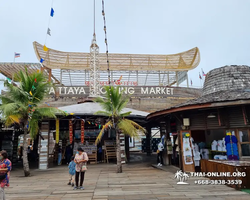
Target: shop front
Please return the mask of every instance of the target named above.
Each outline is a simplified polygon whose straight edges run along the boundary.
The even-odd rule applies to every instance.
[[[165,121],[167,131],[166,135],[171,135],[171,121],[175,120],[178,138],[174,144],[178,144],[180,159],[180,168],[186,172],[207,172],[211,170],[224,173],[227,169],[239,171],[246,170],[250,167],[250,84],[250,68],[247,66],[226,66],[211,71],[207,74],[202,95],[198,98],[176,106],[171,108],[155,112],[147,116],[148,120]],[[238,184],[237,187],[250,188],[246,185]],[[215,166],[210,168],[207,166]]]
[[[40,149],[39,164],[39,169],[46,169],[50,166],[56,165],[60,165],[69,163],[71,157],[76,154],[77,148],[81,147],[88,154],[90,163],[108,162],[116,160],[116,133],[111,127],[106,125],[108,118],[103,116],[95,115],[96,112],[102,110],[102,109],[98,103],[90,102],[84,102],[84,103],[57,108],[68,113],[68,116],[60,116],[56,119],[48,119],[43,121],[41,127],[41,134],[39,142]],[[125,108],[123,112],[127,112],[131,111],[131,115],[127,117],[143,126],[147,123],[145,119],[148,113],[139,111],[132,109]],[[120,136],[120,140],[122,163],[125,163],[129,157],[129,138],[125,137],[121,132]],[[97,138],[102,129],[104,130],[100,144],[94,144]]]

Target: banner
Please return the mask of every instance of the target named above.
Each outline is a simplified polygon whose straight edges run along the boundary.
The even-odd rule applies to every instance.
[[[57,118],[56,123],[56,142],[58,145],[59,141],[59,121]]]
[[[72,120],[69,120],[69,136],[70,144],[72,144],[73,140],[73,127]]]
[[[84,122],[85,121],[81,120],[81,142],[83,145],[84,141]]]

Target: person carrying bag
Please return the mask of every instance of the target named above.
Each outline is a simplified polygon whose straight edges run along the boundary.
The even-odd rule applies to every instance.
[[[75,190],[79,189],[84,190],[83,184],[84,180],[85,172],[87,171],[87,167],[88,157],[86,152],[84,152],[82,148],[78,148],[78,151],[76,155],[75,156],[74,162],[76,163],[76,168],[75,166],[76,171],[75,176],[75,184],[74,190]],[[80,178],[80,188],[79,185],[79,176]]]

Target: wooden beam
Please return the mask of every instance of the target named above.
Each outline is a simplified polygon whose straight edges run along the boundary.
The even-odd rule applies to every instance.
[[[242,109],[243,117],[245,125],[249,124],[248,123],[248,121],[246,113],[245,106],[242,106]]]
[[[48,81],[51,82],[51,78],[52,74],[51,72],[52,70],[51,69],[47,69],[49,74],[49,76]]]
[[[217,109],[218,117],[218,121],[220,127],[221,125],[221,120],[220,115],[220,111],[221,110]]]

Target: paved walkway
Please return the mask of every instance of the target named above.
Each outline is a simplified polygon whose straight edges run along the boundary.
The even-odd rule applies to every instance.
[[[90,200],[123,200],[127,199],[156,200],[169,199],[178,200],[176,199],[185,200],[190,199],[199,200],[197,199],[206,200],[221,200],[225,199],[230,200],[250,200],[250,195],[241,191],[237,191],[232,188],[226,186],[200,185],[195,185],[193,177],[189,179],[189,185],[177,185],[173,173],[177,169],[169,167],[169,171],[164,171],[154,168],[147,164],[133,164],[124,166],[124,172],[120,174],[115,173],[116,166],[113,164],[104,164],[90,165],[86,175],[84,191],[73,191],[71,186],[67,185],[68,179],[67,166],[63,166],[52,168],[47,171],[32,170],[32,176],[27,178],[22,177],[23,173],[21,170],[16,170],[12,172],[10,181],[11,187],[6,190],[7,196],[7,200]]]

